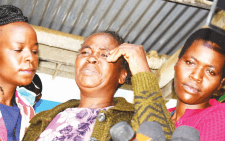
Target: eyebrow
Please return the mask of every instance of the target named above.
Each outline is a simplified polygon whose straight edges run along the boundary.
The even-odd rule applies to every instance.
[[[107,50],[105,51],[110,52],[110,50],[104,47],[101,47],[98,49],[103,50]]]
[[[222,48],[218,47],[212,45],[207,42],[204,42],[203,46],[204,44],[204,46],[217,52],[222,54],[223,50]]]
[[[79,50],[80,52],[81,49],[88,48],[92,48],[90,46],[86,45],[87,46],[82,46]],[[110,52],[110,50],[104,47],[101,47],[98,49],[103,50],[107,50],[105,51]]]
[[[87,45],[85,46],[81,46],[80,50],[81,49],[85,48],[89,48],[91,47]]]
[[[24,44],[24,42],[15,42],[19,44]],[[34,43],[34,45],[39,45],[39,43]]]
[[[208,65],[208,67],[216,69],[216,67],[212,65]],[[191,56],[191,58],[198,62],[198,61],[195,57]]]

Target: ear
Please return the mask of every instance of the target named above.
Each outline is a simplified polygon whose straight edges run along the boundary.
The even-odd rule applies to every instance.
[[[177,60],[174,66],[174,70],[176,70],[176,67],[178,63],[178,60]]]
[[[118,79],[119,84],[123,84],[125,81],[127,76],[127,72],[123,67],[120,74],[120,76],[119,81]]]
[[[222,89],[220,88],[223,87],[225,82],[225,78],[223,78],[220,83],[220,86],[216,89],[218,90]]]

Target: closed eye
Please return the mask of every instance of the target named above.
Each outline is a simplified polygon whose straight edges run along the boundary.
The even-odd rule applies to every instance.
[[[87,51],[82,51],[79,53],[84,54],[89,54],[89,52]]]
[[[108,57],[108,54],[101,54],[102,57]]]
[[[23,50],[21,49],[14,49],[13,51],[17,52],[21,52]]]
[[[35,50],[31,51],[35,54],[37,54],[39,52]]]

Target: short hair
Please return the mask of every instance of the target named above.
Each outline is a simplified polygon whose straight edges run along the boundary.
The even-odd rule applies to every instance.
[[[12,5],[1,5],[0,8],[0,26],[3,25],[9,24],[10,23],[17,22],[21,21],[29,23],[28,22],[28,18],[24,16],[21,10],[20,8],[19,10],[19,8]]]
[[[220,34],[220,33],[209,28],[202,28],[196,31],[192,34],[189,37],[186,41],[179,55],[179,58],[180,60],[190,46],[192,45],[194,41],[201,40],[205,42],[209,41],[213,43],[215,43],[221,48],[221,52],[220,53],[224,55],[225,55],[225,36],[224,34]],[[223,72],[222,76],[224,79],[225,75],[225,61],[224,63]]]
[[[222,50],[221,54],[225,54],[225,35],[219,33],[209,28],[202,28],[196,31],[192,34],[189,37],[186,41],[179,55],[179,59],[180,59],[191,45],[192,45],[194,41],[200,40],[205,41],[209,41],[213,43],[216,43]]]

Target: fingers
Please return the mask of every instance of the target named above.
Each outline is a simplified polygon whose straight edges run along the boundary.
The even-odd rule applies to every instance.
[[[113,49],[115,50],[110,51],[110,55],[107,59],[108,62],[113,62],[117,61],[119,57],[123,56],[128,63],[132,74],[133,75],[139,72],[148,71],[150,71],[150,69],[147,62],[146,55],[146,54],[143,47],[141,45],[137,45],[125,43],[123,44],[122,44],[117,48]]]

